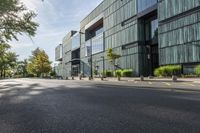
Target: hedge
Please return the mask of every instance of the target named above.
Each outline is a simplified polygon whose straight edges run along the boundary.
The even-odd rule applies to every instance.
[[[112,76],[118,77],[116,76],[125,77],[132,77],[134,72],[132,69],[125,69],[123,70],[115,70],[117,71],[106,70],[104,71],[104,75],[107,77],[114,77]],[[100,73],[103,74],[103,72]]]
[[[122,70],[117,70],[114,72],[114,76],[117,77],[119,76],[120,78],[122,75]]]
[[[105,70],[104,72],[101,72],[101,74],[107,77],[112,77],[113,75],[113,71],[109,70]]]
[[[195,73],[199,76],[200,76],[200,65],[198,65],[195,69]]]
[[[133,75],[133,70],[131,69],[124,69],[122,72],[122,76],[125,77],[132,77]]]
[[[179,65],[168,65],[166,66],[162,66],[156,69],[155,68],[154,74],[155,76],[160,77],[169,77],[173,75],[178,75],[176,76],[181,75],[181,66]]]

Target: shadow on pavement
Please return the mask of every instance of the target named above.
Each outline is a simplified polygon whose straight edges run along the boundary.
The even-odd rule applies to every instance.
[[[199,111],[200,113],[200,98],[199,94],[193,93],[182,93],[170,91],[155,90],[155,88],[147,87],[132,87],[113,85],[91,84],[83,84],[71,87],[71,85],[59,85],[52,87],[47,87],[43,84],[36,83],[23,87],[20,83],[18,87],[12,86],[11,90],[0,91],[0,124],[0,133],[15,132],[15,133],[30,132],[46,132],[51,133],[55,132],[60,133],[64,132],[75,133],[109,133],[113,132],[118,133],[126,133],[141,132],[145,133],[152,132],[160,132],[164,133],[175,132],[179,133],[187,132],[194,133],[200,130],[199,124],[200,120]],[[196,97],[192,99],[191,97]]]

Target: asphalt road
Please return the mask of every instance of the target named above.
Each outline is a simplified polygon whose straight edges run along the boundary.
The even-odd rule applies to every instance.
[[[48,80],[25,79],[17,80],[0,80],[0,133],[200,133],[200,90],[183,90],[173,89],[173,87],[159,87],[159,85],[155,85],[155,88],[151,83],[147,86],[143,86],[140,84],[132,86],[127,86],[127,83],[117,83],[113,82],[111,83],[88,81],[70,81]],[[188,86],[188,89],[195,86]],[[200,87],[196,86],[197,89]]]

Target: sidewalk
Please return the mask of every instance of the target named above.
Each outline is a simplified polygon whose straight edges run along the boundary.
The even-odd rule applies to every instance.
[[[154,78],[150,79],[147,77],[145,77],[143,82],[173,82],[171,78]],[[196,83],[200,84],[200,78],[178,78],[177,82],[187,82]],[[122,76],[121,81],[125,81],[129,82],[134,81],[140,81],[140,78],[138,77],[129,78],[127,77],[123,77]],[[118,81],[117,78],[109,77],[108,78],[104,78],[104,81]],[[97,81],[101,81],[101,78],[95,78],[92,80]],[[82,78],[82,80],[89,80],[88,77],[86,78]],[[79,80],[79,78],[77,77],[75,77],[75,80]]]

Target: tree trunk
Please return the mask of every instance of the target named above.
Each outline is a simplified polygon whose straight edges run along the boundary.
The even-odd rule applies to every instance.
[[[6,70],[4,68],[3,73],[3,77],[6,78]]]
[[[1,70],[0,73],[0,78],[3,78],[3,70]]]

